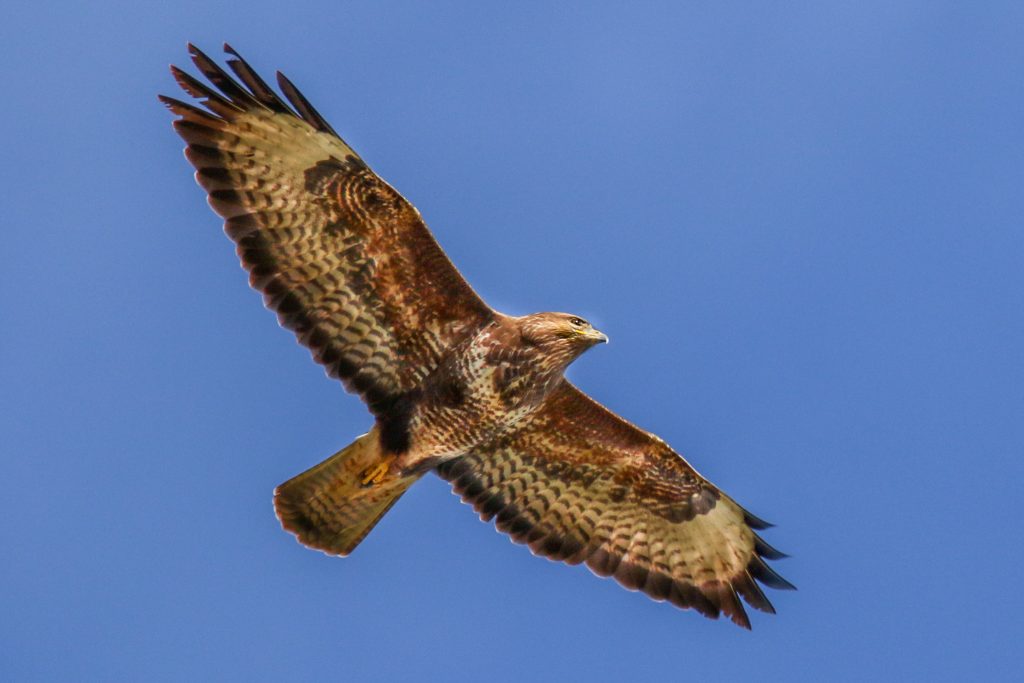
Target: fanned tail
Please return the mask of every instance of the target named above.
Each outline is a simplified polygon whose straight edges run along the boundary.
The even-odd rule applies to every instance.
[[[323,462],[277,487],[274,497],[275,510],[284,528],[295,535],[301,543],[333,555],[347,556],[363,539],[380,519],[419,476],[400,476],[389,471],[389,461],[380,450],[378,432],[374,429]]]

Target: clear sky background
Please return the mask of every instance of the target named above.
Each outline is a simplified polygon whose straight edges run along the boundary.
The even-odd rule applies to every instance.
[[[816,680],[1016,678],[1020,673],[1024,390],[1024,7],[1019,3],[884,2],[824,3],[531,4],[330,2],[5,4],[0,14],[3,59],[2,264],[0,271],[0,547],[0,678],[7,680]],[[334,559],[300,547],[272,515],[271,489],[364,433],[371,419],[261,307],[193,176],[156,93],[177,94],[166,65],[186,65],[189,39],[215,55],[227,39],[265,76],[282,68],[371,165],[417,205],[456,264],[490,304],[512,314],[551,309],[583,313],[613,339],[574,365],[570,377],[611,409],[659,434],[741,503],[778,525],[765,538],[794,556],[775,565],[800,591],[770,593],[779,615],[753,614],[753,632],[649,601],[587,571],[540,560],[483,524],[432,475],[410,491],[350,559]]]

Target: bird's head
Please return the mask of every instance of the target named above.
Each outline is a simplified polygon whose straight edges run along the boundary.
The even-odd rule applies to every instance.
[[[608,337],[594,328],[591,324],[581,317],[573,314],[547,312],[526,316],[521,319],[521,332],[524,343],[541,348],[548,354],[562,358],[567,364],[596,344],[608,342]]]

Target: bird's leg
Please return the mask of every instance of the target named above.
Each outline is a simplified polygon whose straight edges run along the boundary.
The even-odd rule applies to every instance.
[[[360,476],[360,482],[362,487],[368,487],[380,484],[388,473],[394,460],[394,456],[386,456],[375,464],[364,469]]]

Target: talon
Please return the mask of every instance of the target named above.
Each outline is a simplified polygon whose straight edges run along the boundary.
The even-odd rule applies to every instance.
[[[362,474],[361,484],[365,487],[381,483],[387,473],[389,468],[389,464],[385,462],[380,462],[374,466],[366,469]]]

